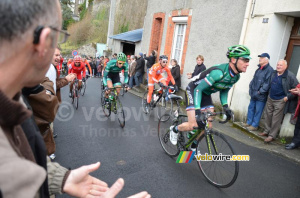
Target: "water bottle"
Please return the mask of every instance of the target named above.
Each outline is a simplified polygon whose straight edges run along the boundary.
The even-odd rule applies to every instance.
[[[188,132],[187,135],[188,140],[189,139],[198,131],[195,129],[193,130]]]

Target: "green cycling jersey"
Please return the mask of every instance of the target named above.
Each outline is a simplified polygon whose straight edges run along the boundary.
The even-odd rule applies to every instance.
[[[228,93],[231,87],[239,80],[240,76],[240,74],[234,74],[229,65],[229,63],[225,64],[223,64],[215,65],[207,70],[192,78],[193,82],[196,86],[194,90],[194,104],[195,110],[200,109],[201,109],[202,92],[203,93],[207,94],[205,95],[210,95],[213,93],[220,92],[220,99],[222,106],[226,105],[227,101]]]
[[[105,68],[103,76],[103,80],[104,86],[107,86],[107,82],[108,74],[111,73],[118,73],[122,71],[124,68],[124,83],[127,84],[128,82],[128,63],[125,62],[123,66],[120,69],[117,65],[117,60],[112,60],[108,62],[106,67]]]

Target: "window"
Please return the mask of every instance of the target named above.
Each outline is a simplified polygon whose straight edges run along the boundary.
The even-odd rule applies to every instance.
[[[185,36],[186,28],[186,23],[176,23],[174,34],[174,41],[172,47],[173,47],[172,52],[172,56],[171,54],[172,59],[176,59],[177,60],[179,65],[181,64],[181,61],[183,49]]]

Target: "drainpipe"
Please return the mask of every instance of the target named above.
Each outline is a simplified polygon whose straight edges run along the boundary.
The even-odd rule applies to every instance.
[[[240,45],[244,45],[246,35],[249,19],[251,15],[251,6],[253,10],[254,3],[255,5],[255,0],[248,0],[247,2],[247,6],[245,12],[243,24],[240,38],[239,43]],[[228,96],[228,100],[229,106],[231,105],[233,93],[234,93],[235,86],[235,84],[229,92]]]

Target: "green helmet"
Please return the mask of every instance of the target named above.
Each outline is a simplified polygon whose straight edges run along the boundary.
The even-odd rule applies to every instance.
[[[117,60],[120,61],[126,62],[127,59],[125,54],[121,52],[120,51],[117,55]]]
[[[246,46],[242,45],[235,45],[230,47],[229,47],[226,55],[227,55],[228,58],[232,58],[230,57],[237,58],[242,57],[247,59],[251,59],[250,55],[250,51]]]

